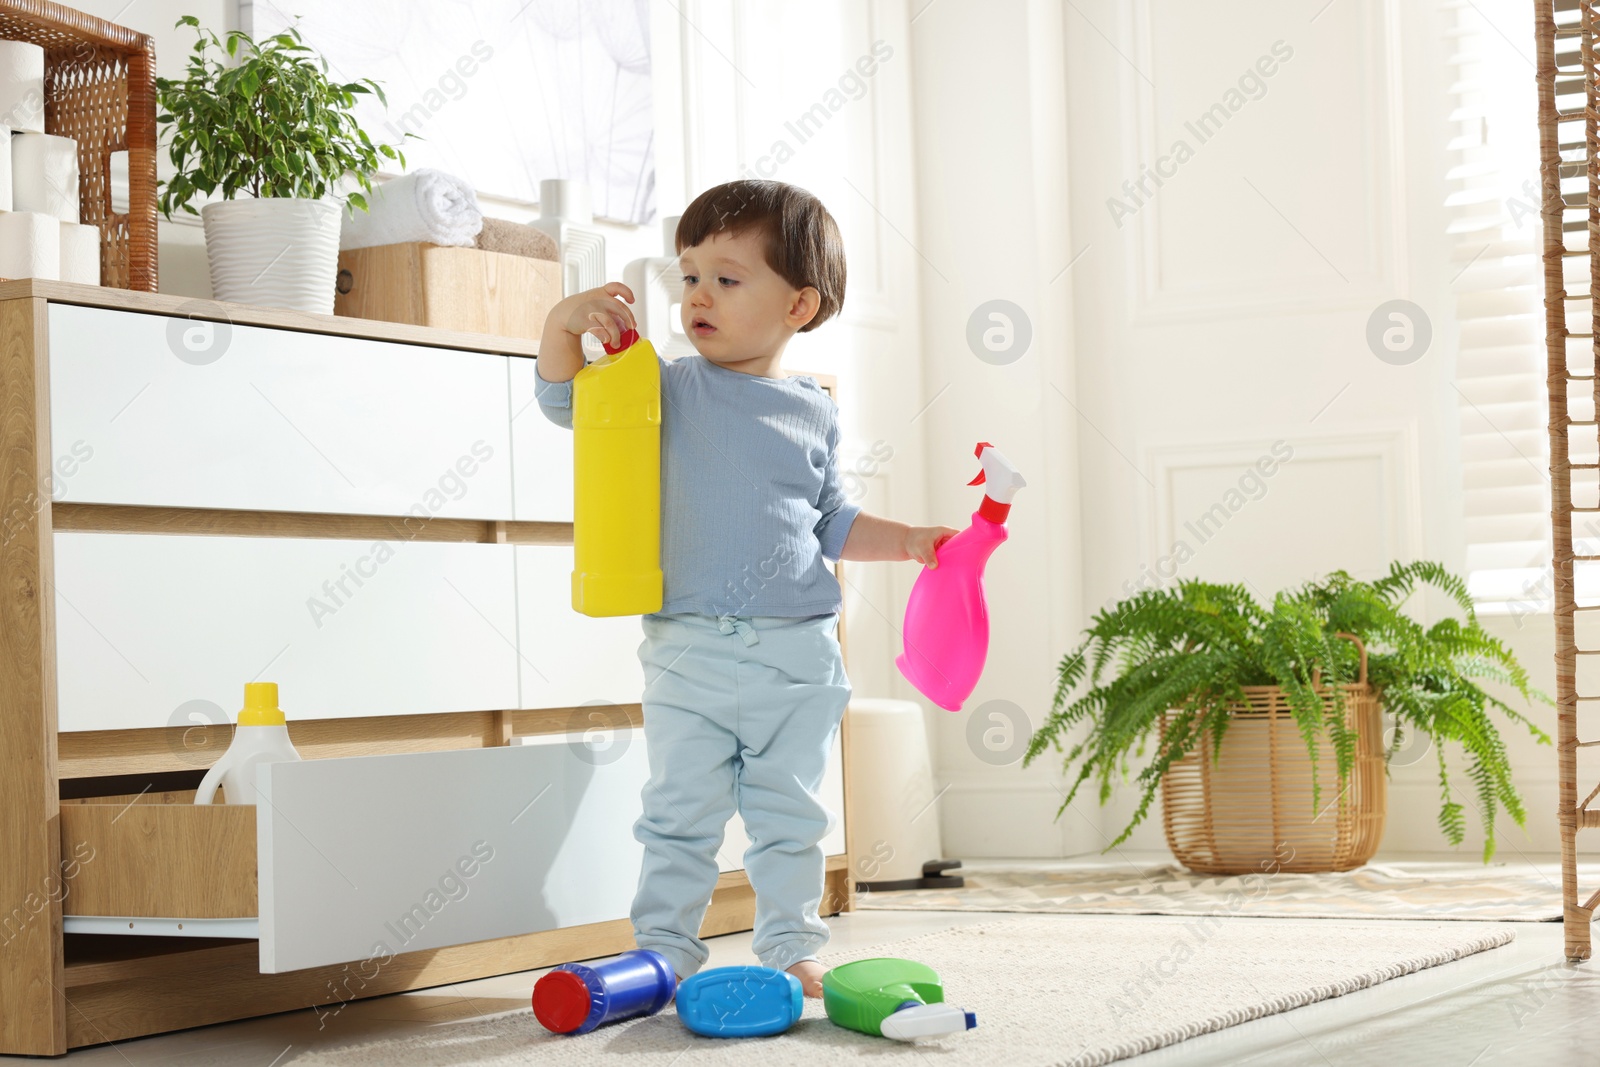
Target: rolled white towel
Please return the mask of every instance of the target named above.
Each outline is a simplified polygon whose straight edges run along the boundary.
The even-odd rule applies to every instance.
[[[483,217],[477,203],[474,188],[460,179],[435,169],[422,169],[376,186],[366,195],[369,211],[344,212],[340,244],[343,250],[406,242],[429,242],[442,245],[471,246],[482,227]]]

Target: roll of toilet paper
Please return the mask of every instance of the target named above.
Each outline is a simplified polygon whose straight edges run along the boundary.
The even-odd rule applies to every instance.
[[[44,132],[44,98],[43,94],[44,52],[40,46],[22,41],[0,40],[0,122],[17,131]]]
[[[79,223],[79,179],[77,146],[74,139],[33,132],[14,134],[11,142],[13,209],[18,212],[39,212],[49,214],[62,221]]]
[[[61,224],[54,216],[37,212],[7,212],[0,215],[0,278],[13,279],[25,278],[60,279]]]
[[[59,278],[63,281],[94,285],[101,284],[101,232],[95,225],[59,222],[60,238],[60,263]]]

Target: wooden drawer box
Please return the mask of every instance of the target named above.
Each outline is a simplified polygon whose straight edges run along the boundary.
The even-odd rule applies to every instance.
[[[484,250],[412,242],[343,251],[340,255],[335,305],[336,315],[531,339],[540,337],[548,311],[562,298],[562,277],[559,263]]]
[[[257,770],[263,801],[259,806],[164,804],[62,804],[62,856],[71,861],[63,903],[65,932],[259,938],[263,974],[361,960],[381,966],[392,955],[627,917],[643,853],[631,834],[648,768],[642,739],[625,729],[599,759],[580,749],[582,735],[553,734],[508,747],[327,759],[265,765]]]

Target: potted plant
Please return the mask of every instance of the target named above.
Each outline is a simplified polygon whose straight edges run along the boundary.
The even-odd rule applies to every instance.
[[[218,299],[328,313],[333,309],[340,231],[340,203],[329,196],[347,173],[359,188],[345,198],[350,210],[363,210],[380,157],[404,163],[404,157],[391,145],[374,143],[350,114],[358,95],[372,93],[386,103],[380,85],[369,79],[341,84],[328,78],[328,64],[305,45],[294,26],[260,43],[238,30],[221,37],[186,15],[175,24],[194,27],[198,36],[182,79],[157,78],[158,120],[169,132],[169,154],[177,171],[161,185],[158,204],[168,220],[177,209],[202,217],[214,297]],[[222,199],[195,210],[190,201],[220,192]]]
[[[1485,831],[1484,862],[1494,854],[1496,813],[1503,808],[1520,827],[1526,818],[1491,708],[1549,743],[1535,723],[1478,684],[1480,679],[1506,684],[1524,700],[1548,703],[1504,644],[1481,628],[1463,582],[1436,562],[1393,563],[1387,575],[1369,583],[1342,571],[1276,595],[1270,607],[1258,603],[1243,586],[1184,580],[1172,588],[1141,592],[1095,615],[1082,644],[1061,660],[1051,715],[1029,742],[1024,767],[1050,747],[1059,752],[1077,727],[1064,767],[1078,768],[1058,818],[1088,779],[1097,779],[1102,805],[1135,756],[1152,755],[1134,777],[1141,791],[1136,811],[1113,845],[1125,841],[1162,789],[1168,839],[1186,865],[1216,874],[1268,869],[1347,869],[1370,858],[1377,836],[1366,832],[1365,856],[1335,855],[1339,841],[1354,841],[1375,802],[1381,834],[1385,750],[1378,704],[1395,720],[1391,755],[1409,729],[1424,731],[1434,742],[1443,797],[1438,823],[1451,845],[1464,840],[1465,808],[1451,784],[1443,746],[1460,745],[1469,759],[1470,794]],[[1421,586],[1441,590],[1462,613],[1425,626],[1401,609]],[[1332,774],[1319,756],[1332,750]]]

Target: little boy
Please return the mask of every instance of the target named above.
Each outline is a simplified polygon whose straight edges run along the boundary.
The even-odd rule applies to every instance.
[[[676,246],[685,280],[680,317],[698,355],[662,362],[662,608],[642,618],[643,716],[650,773],[635,834],[645,851],[632,917],[637,945],[663,953],[681,978],[697,972],[709,954],[698,933],[719,873],[717,855],[728,819],[738,810],[751,842],[743,862],[757,898],[752,948],[762,964],[796,974],[808,996],[820,996],[822,969],[815,956],[829,937],[818,910],[824,887],[823,840],[835,821],[818,796],[831,746],[851,693],[836,637],[841,588],[823,559],[919,561],[934,566],[934,548],[958,531],[949,527],[912,527],[867,514],[844,497],[839,473],[837,408],[811,377],[785,375],[780,364],[788,340],[839,313],[845,290],[845,257],[837,225],[816,196],[773,181],[737,181],[707,190],[688,207],[677,226]],[[571,378],[584,366],[580,340],[586,332],[614,345],[634,322],[629,288],[614,283],[562,299],[547,317],[537,364],[536,396],[547,417],[571,426]]]

